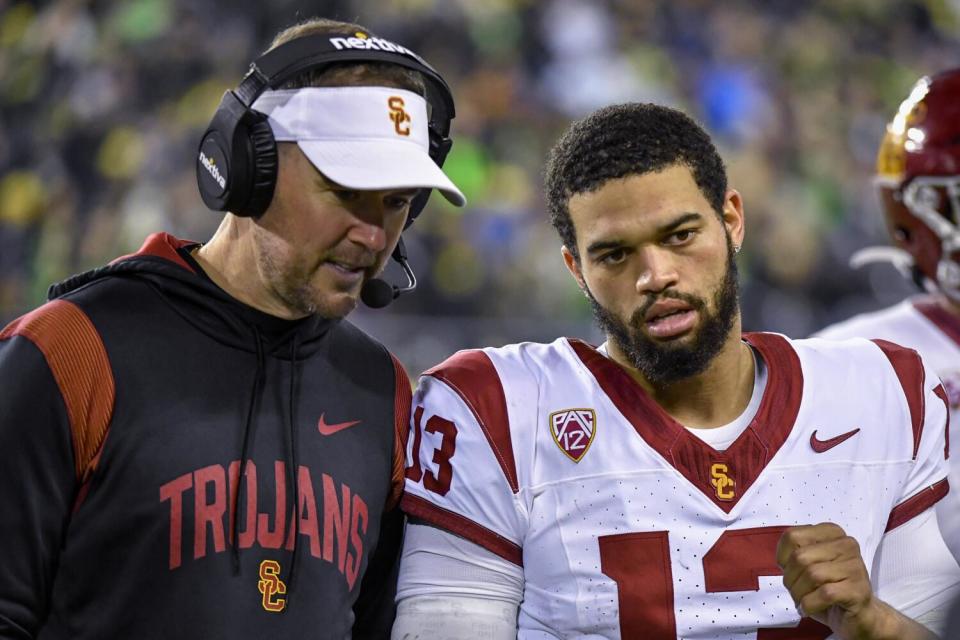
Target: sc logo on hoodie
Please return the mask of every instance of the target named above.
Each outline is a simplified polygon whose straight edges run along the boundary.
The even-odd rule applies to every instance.
[[[279,612],[283,610],[285,606],[285,598],[279,597],[287,591],[286,584],[279,578],[280,570],[280,564],[275,560],[263,560],[260,565],[259,574],[258,591],[263,594],[262,601],[262,605],[264,609],[270,612]]]

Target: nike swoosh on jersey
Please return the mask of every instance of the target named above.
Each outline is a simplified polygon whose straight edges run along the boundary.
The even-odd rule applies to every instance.
[[[816,429],[811,435],[810,440],[810,444],[814,451],[818,453],[823,453],[835,447],[858,433],[861,429],[859,428],[850,431],[829,439],[823,440],[818,439]]]
[[[325,423],[325,415],[322,413],[318,421],[318,429],[319,433],[325,436],[333,435],[338,432],[359,424],[360,420],[349,421],[331,424]]]

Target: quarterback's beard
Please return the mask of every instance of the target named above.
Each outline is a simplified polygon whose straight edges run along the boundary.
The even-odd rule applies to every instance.
[[[738,271],[728,237],[728,258],[725,276],[713,295],[713,313],[709,312],[703,299],[690,295],[669,290],[657,296],[650,296],[631,316],[629,326],[598,302],[589,290],[585,290],[592,307],[595,319],[603,331],[612,339],[634,367],[651,383],[657,386],[666,386],[704,371],[721,350],[732,328],[738,312]],[[654,341],[643,332],[644,318],[650,307],[660,299],[680,299],[697,311],[702,319],[702,325],[691,343],[687,344]]]

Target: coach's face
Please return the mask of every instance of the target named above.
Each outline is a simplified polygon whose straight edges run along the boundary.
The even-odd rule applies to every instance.
[[[278,183],[271,205],[254,226],[255,249],[258,274],[264,286],[290,310],[294,317],[317,313],[328,318],[342,318],[356,307],[363,282],[379,273],[396,245],[405,223],[416,189],[369,191],[351,190],[328,181],[310,162],[295,144],[279,145]]]
[[[688,166],[678,164],[658,172],[613,179],[594,192],[577,194],[569,200],[569,211],[576,233],[579,261],[564,246],[563,255],[568,269],[591,300],[597,321],[624,356],[653,384],[667,384],[702,372],[729,339],[740,339],[730,330],[738,326],[737,277],[732,245],[740,246],[743,236],[743,216],[740,195],[732,189],[726,193],[721,220],[698,187]]]

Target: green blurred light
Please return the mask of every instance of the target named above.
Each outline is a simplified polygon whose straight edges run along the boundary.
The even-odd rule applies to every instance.
[[[466,297],[476,292],[483,283],[486,273],[483,263],[472,246],[464,242],[456,242],[445,247],[438,255],[433,266],[433,279],[437,289],[449,297],[458,298]]]
[[[31,56],[19,60],[13,67],[8,75],[1,79],[3,98],[7,103],[14,104],[28,102],[37,97],[47,76],[44,62],[40,56]]]
[[[471,139],[457,136],[451,151],[444,164],[444,171],[447,175],[461,190],[469,202],[475,202],[481,198],[486,190],[490,171],[489,162],[483,147]]]
[[[172,10],[168,0],[133,0],[121,4],[113,15],[111,21],[111,25],[121,38],[127,41],[136,42],[153,39],[165,32],[170,27],[172,20]]]
[[[36,220],[42,213],[46,203],[46,194],[42,181],[38,175],[29,171],[13,171],[0,178],[0,220],[19,226],[24,226]]]
[[[135,128],[127,126],[119,126],[109,132],[101,145],[97,157],[97,166],[102,175],[112,179],[127,179],[136,176],[140,170],[145,159],[145,145],[142,134]]]
[[[0,46],[7,47],[18,44],[22,39],[24,35],[32,24],[35,18],[35,10],[29,3],[20,3],[14,5],[4,13],[0,21]]]

